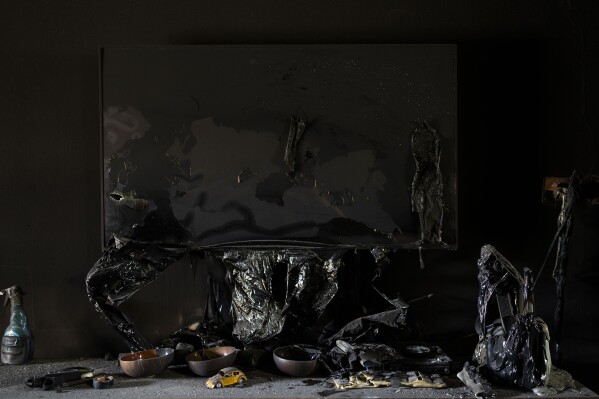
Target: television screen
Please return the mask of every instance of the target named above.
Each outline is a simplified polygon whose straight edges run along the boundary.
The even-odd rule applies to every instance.
[[[101,50],[101,101],[103,120],[103,225],[105,241],[112,235],[143,241],[188,246],[322,245],[360,247],[384,246],[408,248],[422,246],[455,248],[457,231],[456,149],[456,49],[454,45],[209,45],[181,46],[108,47]]]

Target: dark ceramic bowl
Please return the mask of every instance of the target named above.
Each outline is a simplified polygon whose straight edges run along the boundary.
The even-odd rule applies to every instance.
[[[313,357],[308,353],[295,346],[288,346],[284,347],[279,347],[273,351],[273,357],[275,364],[280,371],[286,374],[297,377],[302,377],[309,376],[317,370],[318,366],[318,359]]]
[[[108,375],[101,375],[103,376],[98,376],[94,378],[92,383],[94,388],[97,389],[104,389],[111,388],[114,384],[114,379],[112,376]]]
[[[119,360],[120,366],[124,373],[132,377],[146,377],[158,374],[167,368],[172,363],[174,356],[174,349],[170,348],[159,348],[132,353],[122,356]]]
[[[220,346],[222,347],[206,348],[206,349],[194,352],[186,356],[185,359],[190,369],[196,374],[202,376],[212,376],[221,369],[233,365],[237,355],[237,349],[231,346]]]

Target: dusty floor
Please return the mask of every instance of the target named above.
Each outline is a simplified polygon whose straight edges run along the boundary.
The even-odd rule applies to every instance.
[[[128,377],[122,373],[116,361],[106,361],[102,359],[80,359],[59,361],[37,360],[27,365],[16,366],[0,365],[0,398],[105,398],[103,397],[132,399],[139,398],[236,398],[353,398],[464,398],[473,397],[457,379],[446,379],[451,387],[439,390],[423,388],[416,389],[400,387],[398,381],[392,379],[392,387],[342,391],[333,389],[325,377],[289,378],[282,375],[256,370],[246,372],[251,382],[245,386],[210,390],[204,387],[205,378],[199,377],[190,373],[186,366],[174,366],[155,377],[136,379]],[[106,372],[115,376],[115,384],[113,388],[102,390],[96,390],[86,384],[82,384],[58,391],[44,391],[27,387],[24,382],[29,376],[40,376],[50,372],[73,366],[83,366]],[[570,390],[553,397],[583,398],[599,397],[591,391],[584,388],[578,391]],[[497,397],[539,398],[531,392],[523,392],[512,390],[496,390]]]

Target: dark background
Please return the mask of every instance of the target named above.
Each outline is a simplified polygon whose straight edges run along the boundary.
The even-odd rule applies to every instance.
[[[99,45],[256,43],[458,43],[458,95],[459,251],[425,253],[426,269],[420,270],[415,252],[398,252],[388,270],[387,291],[398,291],[406,300],[433,292],[433,298],[413,305],[410,315],[420,321],[425,336],[445,346],[456,357],[469,355],[476,340],[473,327],[477,297],[476,261],[481,244],[492,243],[518,267],[539,268],[555,228],[557,210],[540,204],[542,176],[567,176],[575,169],[584,174],[597,173],[598,92],[599,2],[593,1],[339,1],[128,1],[9,1],[0,5],[0,286],[19,284],[28,292],[24,303],[35,335],[35,357],[79,357],[126,349],[119,339],[98,317],[87,302],[83,278],[101,252],[101,172],[98,64]],[[593,373],[598,371],[599,283],[598,208],[582,203],[576,209],[567,284],[562,366],[593,389],[599,388]],[[201,264],[195,272],[182,261],[123,307],[148,337],[156,341],[181,325],[202,316],[205,274]],[[536,291],[537,311],[547,321],[553,320],[554,288],[548,267]],[[7,325],[9,311],[2,312],[2,325]]]

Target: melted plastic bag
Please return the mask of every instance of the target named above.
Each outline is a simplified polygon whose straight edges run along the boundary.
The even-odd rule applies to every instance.
[[[234,322],[233,315],[232,300],[233,282],[232,282],[226,265],[214,256],[209,253],[206,258],[207,276],[207,297],[204,315],[204,322],[224,332],[229,336],[233,328]]]
[[[138,331],[132,322],[119,310],[118,306],[128,299],[141,288],[154,280],[171,264],[178,260],[186,253],[186,249],[178,248],[168,248],[153,244],[130,241],[123,241],[113,238],[101,257],[95,264],[89,272],[86,279],[88,298],[96,310],[125,340],[131,351],[138,351],[153,348],[148,342]]]
[[[392,327],[399,327],[404,324],[407,311],[407,307],[399,307],[394,309],[381,312],[371,315],[360,317],[348,323],[335,334],[328,339],[328,343],[331,344],[339,339],[350,339],[353,341],[359,340],[363,336],[364,336],[373,329],[380,325],[384,325]]]
[[[337,270],[341,264],[341,257],[344,251],[333,252],[326,260],[312,250],[281,249],[279,250],[235,250],[223,252],[222,260],[231,267],[230,278],[234,285],[232,296],[232,305],[235,322],[232,335],[245,344],[261,341],[274,337],[281,332],[288,316],[294,317],[302,323],[320,316],[337,291]],[[273,268],[287,266],[287,287],[284,302],[277,301],[273,293]]]
[[[539,318],[533,315],[532,279],[530,270],[524,269],[524,278],[493,246],[485,245],[481,250],[481,255],[478,261],[480,290],[478,302],[479,313],[476,327],[480,340],[473,357],[478,366],[487,370],[496,377],[504,381],[512,383],[522,388],[531,389],[544,384],[547,380],[551,367],[551,359],[549,351],[549,336],[546,324]]]
[[[352,344],[346,341],[340,340],[336,340],[336,348],[333,349],[330,358],[335,360],[336,365],[342,368],[346,368],[355,370],[364,369],[368,370],[373,369],[383,370],[386,365],[392,364],[398,362],[401,358],[400,353],[393,348],[383,344],[372,343]],[[345,361],[338,361],[344,357],[339,350],[345,354]]]

